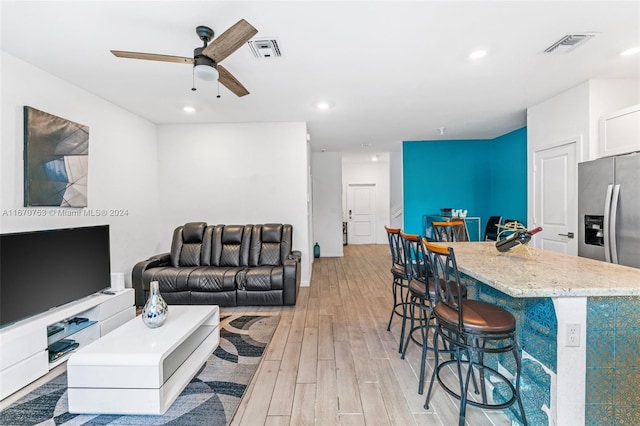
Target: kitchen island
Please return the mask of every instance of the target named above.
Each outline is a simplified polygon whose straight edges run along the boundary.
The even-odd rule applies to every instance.
[[[523,351],[523,378],[522,389],[529,423],[568,426],[590,424],[640,424],[640,305],[640,269],[633,268],[522,246],[505,253],[498,252],[493,242],[447,243],[454,248],[459,270],[463,273],[462,281],[469,289],[470,297],[501,305],[513,313],[518,321],[518,338]],[[500,365],[508,370],[510,365]]]

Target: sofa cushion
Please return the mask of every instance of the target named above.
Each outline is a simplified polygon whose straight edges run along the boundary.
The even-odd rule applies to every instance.
[[[259,259],[259,265],[266,265],[277,266],[281,264],[280,259],[280,243],[270,243],[262,242],[261,247]]]
[[[203,242],[205,238],[205,230],[207,226],[205,222],[188,223],[175,229],[173,237],[170,255],[171,265],[175,267],[180,266],[198,266],[202,264],[202,260],[207,257],[203,251]]]
[[[263,243],[278,243],[278,246],[282,239],[282,231],[283,225],[279,224],[266,224],[262,226],[262,234],[261,239]]]
[[[212,232],[211,254],[210,265],[214,266],[229,267],[233,267],[246,266],[248,261],[248,254],[251,230],[251,225],[219,225],[214,228]]]
[[[237,306],[237,301],[236,290],[231,291],[208,292],[190,291],[190,304],[199,305],[217,305],[225,307]]]
[[[236,288],[236,275],[243,269],[240,267],[203,267],[193,271],[188,280],[188,289],[192,291],[212,292],[229,291],[234,291]]]
[[[274,306],[283,304],[283,290],[257,291],[248,291],[238,290],[236,297],[238,305],[251,306]]]
[[[264,265],[275,266],[281,266],[291,251],[292,229],[291,225],[275,224],[265,224],[263,225],[254,225],[252,230],[251,239],[251,247],[249,253],[249,266],[260,266]]]
[[[183,243],[188,244],[201,243],[203,238],[204,231],[206,227],[206,223],[202,222],[186,223],[183,228]]]
[[[192,304],[192,292],[188,291],[184,291],[180,292],[165,292],[162,296],[168,305],[174,304],[185,305]]]
[[[280,266],[273,267],[269,266],[261,266],[241,270],[237,276],[237,285],[239,290],[254,291],[279,290],[283,288],[284,276],[284,268]]]
[[[162,267],[149,269],[143,272],[143,285],[147,291],[148,290],[150,281],[158,281],[160,293],[167,292],[187,291],[190,278],[193,272],[203,267],[184,267]]]

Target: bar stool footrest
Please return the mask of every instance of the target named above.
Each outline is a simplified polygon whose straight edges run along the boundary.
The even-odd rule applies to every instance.
[[[501,410],[512,406],[517,400],[515,387],[505,375],[490,367],[484,366],[483,369],[492,373],[492,375],[508,386],[511,392],[511,398],[502,403],[492,403],[475,401],[467,397],[466,403],[473,406],[484,409],[492,409]],[[441,369],[451,364],[457,364],[459,360],[453,359],[440,363],[436,370],[436,377],[439,383],[444,390],[455,399],[460,400],[462,396],[446,385],[440,375]],[[464,364],[468,365],[471,363],[467,360],[461,360],[460,364],[464,365]],[[477,364],[472,364],[470,368],[474,365],[478,368]],[[493,382],[491,386],[496,386]]]

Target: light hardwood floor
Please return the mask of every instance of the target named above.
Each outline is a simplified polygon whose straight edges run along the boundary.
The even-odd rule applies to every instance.
[[[411,344],[405,360],[401,360],[397,349],[401,320],[396,316],[391,332],[386,330],[392,300],[389,250],[387,245],[348,245],[343,258],[322,258],[314,260],[311,286],[302,288],[295,307],[222,309],[222,313],[251,312],[279,314],[281,319],[263,360],[248,389],[233,420],[233,425],[458,425],[458,403],[436,385],[429,410],[424,410],[424,395],[418,395],[418,380],[420,351],[417,345]],[[469,406],[466,419],[468,425],[508,425],[512,424],[501,411],[485,411]],[[428,363],[426,389],[431,371],[431,358]]]
[[[391,332],[386,331],[392,300],[389,250],[387,245],[350,245],[345,247],[344,258],[319,258],[314,262],[311,286],[302,288],[294,307],[251,307],[221,308],[221,314],[244,313],[249,314],[280,315],[281,319],[262,361],[232,421],[231,425],[328,425],[458,425],[458,403],[436,386],[429,411],[424,409],[424,396],[418,394],[418,380],[420,349],[411,343],[405,360],[401,360],[397,349],[401,320],[396,316]],[[501,411],[484,411],[470,406],[467,410],[467,426],[512,425]],[[42,378],[1,402],[1,410],[31,390],[64,371],[64,363]],[[431,371],[431,358],[427,363],[427,387]]]

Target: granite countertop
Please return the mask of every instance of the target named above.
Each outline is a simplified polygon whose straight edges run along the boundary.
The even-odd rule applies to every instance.
[[[494,242],[468,242],[464,243],[447,243],[454,248],[457,263],[460,271],[513,297],[561,297],[616,296],[640,296],[640,269],[623,266],[575,256],[566,255],[542,249],[520,247],[505,253],[498,252]]]

